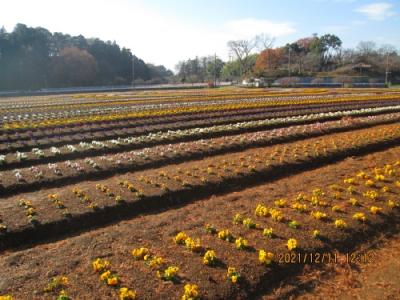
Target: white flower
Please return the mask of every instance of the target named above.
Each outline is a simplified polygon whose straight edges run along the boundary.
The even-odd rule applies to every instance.
[[[27,155],[25,153],[17,151],[16,153],[17,159],[22,160],[23,160],[27,159]]]
[[[56,154],[60,154],[61,153],[60,149],[59,149],[55,147],[51,147],[50,150],[51,153]]]
[[[77,148],[75,146],[71,145],[67,145],[67,149],[71,152],[76,152],[77,150]]]

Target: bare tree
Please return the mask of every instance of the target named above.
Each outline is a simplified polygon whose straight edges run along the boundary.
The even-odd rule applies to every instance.
[[[249,59],[251,51],[256,47],[256,43],[254,38],[250,40],[241,40],[229,41],[228,44],[227,44],[230,50],[236,57],[241,67],[241,75],[245,75],[249,72],[251,67],[250,63],[250,59]]]
[[[372,41],[362,41],[357,45],[357,49],[359,53],[363,56],[369,56],[375,52],[376,50],[376,43]]]
[[[390,72],[391,74],[390,67],[395,64],[393,62],[392,56],[397,56],[396,49],[393,45],[389,44],[384,44],[378,49],[378,53],[379,53],[382,59],[381,65],[384,65],[385,73],[385,84],[388,84],[389,78]]]
[[[378,50],[378,52],[379,54],[384,56],[394,54],[397,52],[396,49],[396,47],[390,44],[383,44]]]
[[[267,49],[271,49],[273,47],[275,40],[275,38],[270,36],[270,35],[263,33],[262,34],[256,35],[254,39],[255,43],[255,45],[260,52]]]

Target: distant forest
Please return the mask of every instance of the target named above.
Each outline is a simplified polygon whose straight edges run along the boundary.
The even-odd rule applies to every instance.
[[[262,77],[271,82],[278,79],[281,83],[298,82],[305,78],[313,78],[312,83],[323,83],[327,77],[339,83],[349,83],[361,79],[373,83],[377,81],[382,82],[386,80],[393,83],[400,83],[400,52],[394,46],[387,44],[378,46],[374,41],[362,41],[353,49],[343,48],[341,39],[337,35],[329,34],[319,36],[315,34],[309,37],[305,37],[281,47],[274,47],[275,39],[261,33],[252,39],[229,41],[227,45],[230,55],[229,61],[225,62],[211,56],[207,57],[198,57],[178,62],[176,79],[187,82],[195,82],[209,80],[215,75],[219,80],[235,80],[257,78]]]
[[[53,33],[42,27],[33,28],[18,23],[12,32],[7,32],[4,27],[0,29],[0,90],[25,90],[56,87],[109,85],[117,85],[130,84],[132,80],[132,60],[133,56],[130,50],[126,48],[122,48],[114,42],[101,40],[97,38],[86,38],[82,35],[74,36],[57,32]],[[162,83],[167,82],[169,77],[173,76],[172,72],[163,66],[157,66],[146,63],[141,59],[135,56],[134,63],[136,82]]]

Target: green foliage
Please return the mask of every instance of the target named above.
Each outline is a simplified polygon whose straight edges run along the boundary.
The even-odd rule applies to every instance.
[[[220,79],[222,70],[224,66],[224,63],[219,57],[209,56],[206,57],[196,57],[193,59],[189,59],[185,61],[181,61],[176,65],[177,75],[179,81],[184,82],[198,82],[213,81],[215,75],[216,79]]]
[[[97,39],[87,39],[81,35],[75,36],[59,33],[51,33],[47,29],[39,27],[35,28],[29,27],[23,24],[17,24],[12,32],[8,33],[3,27],[0,31],[0,90],[9,90],[36,89],[52,87],[60,87],[94,85],[105,85],[128,84],[132,83],[132,52],[128,49],[122,48],[114,42]],[[135,57],[135,80],[141,80],[145,81],[154,80],[164,82],[172,75],[171,71],[167,70],[162,66],[147,65],[144,61],[139,58]]]

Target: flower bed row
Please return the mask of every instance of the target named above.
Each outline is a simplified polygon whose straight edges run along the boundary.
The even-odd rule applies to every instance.
[[[151,133],[147,135],[122,138],[115,138],[107,140],[93,140],[86,142],[81,140],[79,144],[68,144],[67,146],[59,148],[54,146],[46,149],[34,148],[29,153],[24,153],[19,151],[5,155],[0,155],[0,169],[20,168],[20,167],[42,162],[55,162],[90,155],[113,153],[119,152],[156,145],[185,141],[237,134],[243,132],[249,132],[290,125],[325,121],[350,116],[374,115],[380,113],[394,112],[400,110],[400,106],[392,106],[383,108],[364,109],[349,111],[343,111],[305,115],[296,117],[279,118],[245,122],[240,123],[207,127],[182,130]],[[367,123],[378,124],[375,122],[384,121],[397,120],[397,115],[393,114],[364,119],[352,119],[352,125],[362,124],[366,119]]]
[[[225,155],[223,159],[217,157],[198,162],[186,163],[182,166],[186,169],[168,167],[154,171],[150,170],[137,175],[127,174],[115,177],[111,180],[100,182],[96,186],[82,188],[66,189],[58,194],[56,199],[60,199],[68,208],[68,216],[61,210],[40,199],[34,199],[27,195],[23,199],[17,198],[18,203],[24,203],[25,210],[18,206],[10,207],[10,201],[14,198],[4,199],[0,205],[1,209],[7,208],[7,215],[3,215],[3,222],[7,229],[1,236],[1,247],[7,247],[14,243],[19,243],[25,239],[40,239],[75,230],[79,230],[127,216],[130,216],[169,205],[202,197],[208,194],[226,190],[238,185],[243,186],[266,180],[266,178],[274,179],[287,173],[291,173],[323,163],[329,163],[342,158],[388,147],[400,141],[400,125],[389,125],[366,130],[359,130],[348,133],[344,133],[271,147],[250,150],[251,155],[244,153]],[[35,223],[31,222],[29,215],[25,216],[29,207],[34,207]]]
[[[360,168],[356,173],[347,173],[345,178],[323,185],[312,184],[307,188],[300,187],[292,190],[285,198],[275,198],[267,194],[260,194],[258,199],[249,205],[236,205],[237,211],[232,215],[221,210],[211,215],[205,215],[200,218],[186,218],[186,223],[180,223],[175,219],[165,225],[166,231],[140,229],[141,221],[123,225],[131,229],[133,238],[122,236],[115,240],[112,249],[103,237],[110,235],[113,230],[118,230],[112,237],[119,236],[118,225],[97,233],[101,242],[95,247],[88,247],[89,264],[87,259],[80,262],[80,276],[74,275],[76,284],[87,284],[93,282],[91,295],[121,299],[121,294],[131,299],[153,298],[174,299],[218,299],[253,298],[264,287],[270,287],[286,276],[292,276],[302,266],[309,265],[363,262],[373,264],[380,257],[374,257],[372,252],[359,253],[351,252],[360,240],[370,237],[393,225],[400,212],[398,196],[400,192],[400,160],[389,164],[375,165],[369,168]],[[48,285],[36,295],[66,293],[65,289],[74,291],[74,284],[70,282],[67,276],[53,277]],[[72,250],[66,246],[61,249],[40,249],[50,254],[49,260],[58,252],[67,253]],[[81,245],[80,240],[88,240],[87,235],[66,243]],[[8,295],[19,292],[20,287],[10,286]],[[20,253],[19,258],[29,254],[32,261],[32,250],[28,254]],[[377,194],[373,199],[368,195]],[[145,226],[151,226],[147,221]]]
[[[270,97],[313,96],[327,94],[325,90],[309,90],[292,92],[274,93],[262,91],[235,89],[233,90],[219,92],[215,90],[210,90],[206,93],[191,94],[185,93],[155,93],[152,95],[146,95],[142,93],[129,94],[125,93],[121,93],[112,97],[113,99],[106,97],[90,94],[86,94],[81,97],[77,97],[73,96],[72,99],[65,95],[60,96],[55,99],[51,96],[34,97],[32,102],[28,99],[24,101],[20,98],[13,98],[16,100],[3,100],[0,104],[0,112],[17,112],[22,111],[25,113],[39,109],[42,111],[57,111],[55,110],[65,111],[72,108],[86,108],[116,105],[133,104],[137,104],[178,102],[196,102],[194,101],[208,102],[211,100],[231,100],[245,98],[249,99],[263,97]],[[342,94],[354,94],[354,91],[341,93]],[[359,94],[366,94],[364,92]]]
[[[24,151],[39,145],[43,147],[47,145],[56,146],[61,146],[76,141],[89,141],[94,139],[101,140],[108,139],[112,136],[126,137],[148,133],[156,131],[180,130],[213,125],[220,125],[233,123],[259,120],[272,118],[298,116],[308,114],[335,112],[346,110],[352,110],[367,109],[366,114],[376,114],[388,111],[394,111],[389,108],[399,105],[397,101],[386,101],[385,103],[373,102],[363,103],[363,105],[348,103],[350,104],[332,105],[320,105],[293,109],[292,107],[283,108],[272,108],[248,110],[230,111],[214,113],[205,113],[174,116],[137,120],[129,120],[110,122],[94,123],[92,124],[88,123],[72,127],[61,127],[11,132],[4,132],[0,138],[0,153],[5,153],[13,150]],[[378,108],[384,108],[388,109],[382,111]]]
[[[389,124],[400,120],[400,114],[391,114],[362,118],[346,121],[333,121],[320,124],[303,125],[233,136],[225,136],[225,130],[230,127],[210,128],[209,134],[218,133],[218,128],[223,137],[191,142],[185,142],[127,152],[118,152],[124,144],[131,148],[160,143],[160,139],[165,138],[167,142],[175,142],[185,139],[185,132],[171,132],[164,136],[153,135],[137,139],[121,140],[113,140],[114,150],[119,153],[93,157],[93,155],[113,152],[111,147],[103,142],[81,143],[79,147],[84,149],[83,156],[91,155],[91,158],[68,160],[61,164],[47,162],[47,165],[39,165],[26,168],[9,170],[1,173],[0,181],[2,192],[6,194],[60,185],[94,177],[98,178],[104,176],[108,177],[114,174],[158,166],[170,163],[189,160],[209,156],[279,143],[330,133],[368,127],[380,124]],[[15,165],[31,164],[25,153],[17,152]],[[189,140],[207,136],[207,131],[188,131]],[[62,155],[60,149],[53,147],[49,150],[55,158],[59,156],[61,161],[67,155]],[[263,121],[243,124],[245,128],[262,125]],[[77,147],[70,145],[67,151],[73,156],[78,151]],[[45,153],[39,149],[34,149],[32,154],[40,158]],[[6,158],[0,155],[0,163]],[[9,163],[8,167],[14,166]]]
[[[350,101],[359,102],[374,100],[386,101],[390,101],[398,99],[393,95],[359,95],[355,96],[340,96],[330,99],[319,98],[313,99],[298,99],[302,97],[293,97],[293,99],[257,99],[246,102],[246,99],[240,99],[239,103],[217,104],[211,104],[207,102],[203,105],[197,105],[185,107],[179,105],[173,108],[151,109],[145,109],[141,111],[121,113],[112,113],[100,115],[65,118],[56,118],[36,121],[32,120],[11,122],[2,124],[2,130],[15,130],[27,128],[43,128],[47,127],[68,125],[89,122],[100,122],[105,121],[120,120],[128,118],[139,118],[157,116],[174,115],[191,113],[206,112],[225,110],[234,110],[246,108],[259,108],[271,106],[301,105],[308,104],[308,105],[324,103],[338,103]]]

